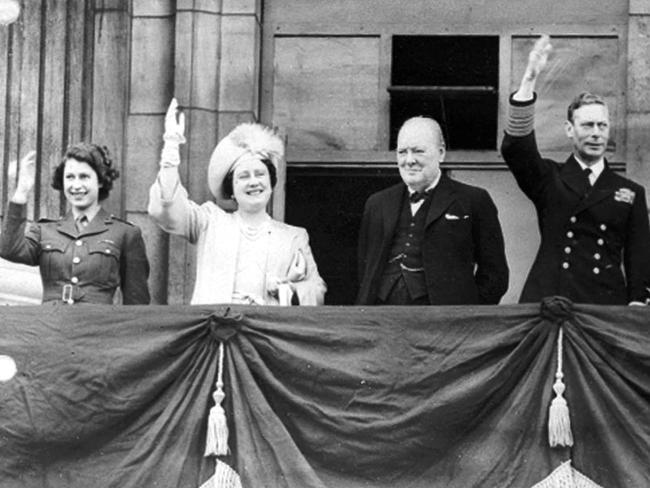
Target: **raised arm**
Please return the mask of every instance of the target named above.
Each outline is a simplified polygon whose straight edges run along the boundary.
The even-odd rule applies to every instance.
[[[180,161],[179,146],[186,141],[184,134],[185,126],[184,114],[178,114],[178,102],[174,97],[170,104],[165,119],[164,143],[159,164],[160,168],[156,179],[150,189],[148,209],[148,213],[160,226],[164,231],[185,236],[192,242],[196,242],[198,229],[201,225],[201,213],[198,205],[189,200],[186,189],[181,184],[178,168]]]
[[[31,151],[19,162],[18,179],[15,190],[10,200],[8,211],[4,217],[0,239],[0,257],[15,262],[32,265],[38,264],[40,249],[40,228],[34,224],[25,235],[26,217],[26,205],[35,183],[36,161],[36,151]]]
[[[183,113],[178,114],[178,102],[174,97],[171,101],[166,114],[163,137],[164,145],[161,153],[160,168],[158,179],[160,185],[161,197],[165,200],[171,200],[174,192],[180,181],[178,170],[180,159],[179,146],[185,143],[186,139],[184,135],[185,127],[185,119]]]
[[[534,91],[538,77],[546,65],[552,47],[548,35],[543,35],[535,44],[529,55],[528,62],[518,90],[510,97],[508,118],[501,150],[503,156],[519,185],[526,195],[534,202],[538,200],[545,179],[553,170],[552,163],[543,159],[537,147],[534,131],[534,119],[536,95]]]
[[[552,49],[552,45],[550,43],[550,39],[548,35],[542,35],[536,42],[533,48],[529,54],[528,63],[518,89],[513,96],[513,100],[521,102],[529,101],[533,99],[536,82],[539,75],[542,71],[547,63],[548,57]]]
[[[11,202],[22,205],[26,204],[35,184],[36,160],[36,151],[29,151],[22,159],[19,165],[18,178],[15,191],[10,200]]]

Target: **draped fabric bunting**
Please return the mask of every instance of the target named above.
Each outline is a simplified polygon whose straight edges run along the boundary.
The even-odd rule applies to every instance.
[[[650,308],[578,306],[560,321],[540,314],[540,304],[487,307],[355,307],[135,306],[75,306],[7,307],[0,309],[0,355],[15,360],[17,375],[0,383],[0,484],[3,488],[186,487],[214,486],[215,465],[237,473],[244,488],[492,487],[601,486],[606,488],[650,486],[650,339]],[[224,402],[229,434],[229,456],[204,457],[208,414],[212,406],[220,343],[225,343]],[[557,338],[563,327],[563,377],[573,439],[572,447],[549,447],[548,421],[557,366]]]

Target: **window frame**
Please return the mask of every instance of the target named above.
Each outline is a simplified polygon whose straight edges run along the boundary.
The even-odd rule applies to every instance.
[[[395,167],[395,152],[388,150],[390,130],[389,123],[392,50],[392,36],[397,35],[444,35],[449,36],[486,35],[499,37],[499,61],[497,127],[497,146],[501,139],[507,121],[508,99],[510,95],[513,39],[517,37],[535,37],[547,32],[551,36],[596,38],[601,37],[614,37],[618,39],[619,59],[615,75],[619,88],[617,117],[611,123],[619,128],[616,133],[616,151],[608,160],[615,170],[625,170],[627,105],[626,96],[627,24],[622,22],[610,24],[542,24],[532,27],[525,25],[510,25],[506,23],[456,26],[444,25],[438,20],[430,25],[353,23],[341,25],[325,24],[318,22],[289,22],[265,23],[262,38],[262,59],[260,105],[260,119],[262,123],[273,124],[273,101],[275,38],[279,36],[309,37],[346,36],[379,37],[379,77],[377,87],[379,118],[377,129],[377,139],[379,150],[297,150],[291,148],[291,140],[287,141],[286,165],[294,167],[304,166],[372,168],[377,167]],[[508,170],[500,152],[496,150],[449,150],[442,168],[452,170]],[[284,214],[284,182],[281,181],[276,190],[272,211],[281,219]],[[544,152],[544,156],[559,161],[565,160],[568,153],[564,152]]]

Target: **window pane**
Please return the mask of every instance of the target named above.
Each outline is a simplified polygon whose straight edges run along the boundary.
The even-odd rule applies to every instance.
[[[449,149],[496,149],[497,138],[498,88],[499,66],[498,62],[499,36],[394,36],[392,56],[392,85],[390,89],[390,148],[394,149],[399,128],[406,119],[420,115],[434,118],[440,123]]]
[[[392,85],[465,86],[485,85],[498,86],[498,54],[499,40],[498,36],[393,36]]]
[[[289,147],[296,149],[335,150],[378,150],[377,138],[379,114],[377,88],[379,73],[379,40],[375,37],[277,37],[275,41],[274,96],[273,123],[287,130]]]
[[[391,150],[396,147],[397,134],[402,123],[410,117],[421,115],[434,118],[441,125],[448,150],[469,149],[495,149],[497,141],[497,116],[498,98],[496,93],[474,93],[469,92],[460,94],[430,94],[410,95],[391,94],[391,123],[390,146]]]

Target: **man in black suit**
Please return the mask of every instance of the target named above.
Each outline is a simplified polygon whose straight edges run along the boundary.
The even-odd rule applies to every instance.
[[[577,302],[600,304],[643,304],[650,296],[650,234],[644,187],[611,171],[604,156],[609,138],[610,122],[606,104],[601,97],[585,92],[574,99],[568,109],[565,131],[573,146],[572,154],[563,165],[541,157],[537,148],[534,131],[535,84],[552,48],[548,36],[542,36],[530,53],[527,68],[519,88],[510,98],[510,114],[502,148],[503,155],[521,189],[532,201],[536,207],[541,238],[540,248],[521,295],[521,302],[538,301],[548,295],[561,295]]]
[[[366,203],[360,231],[358,252],[360,288],[356,303],[371,305],[416,305],[497,304],[507,289],[508,285],[508,270],[504,249],[503,237],[495,205],[486,190],[452,180],[440,172],[440,165],[445,155],[445,144],[439,125],[432,118],[416,117],[406,121],[399,131],[397,143],[397,163],[403,182],[371,195]]]

